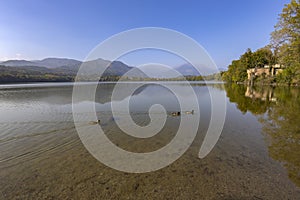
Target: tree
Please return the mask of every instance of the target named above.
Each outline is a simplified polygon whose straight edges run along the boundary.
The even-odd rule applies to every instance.
[[[246,52],[240,57],[241,64],[247,69],[252,68],[254,67],[253,58],[253,54],[250,48],[248,48]]]
[[[266,65],[274,65],[275,63],[275,55],[274,57],[273,53],[270,48],[266,47],[259,49],[255,52],[253,53],[252,58],[252,66],[258,67],[261,68],[265,66]]]
[[[298,63],[300,63],[300,0],[291,0],[291,2],[284,7],[281,14],[279,15],[279,19],[275,27],[275,29],[271,34],[271,45],[274,50],[275,56],[277,56],[280,63],[285,65],[288,67],[293,66]]]
[[[273,65],[275,62],[275,57],[272,52],[270,48],[266,47],[262,48],[257,50],[258,51],[253,52],[249,49],[242,55],[241,55],[239,60],[234,60],[228,68],[228,71],[223,73],[222,78],[224,81],[231,82],[243,82],[247,80],[247,69],[252,68],[256,68],[254,67],[260,68],[264,67],[266,65]]]

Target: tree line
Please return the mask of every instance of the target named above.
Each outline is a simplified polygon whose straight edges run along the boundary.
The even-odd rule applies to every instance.
[[[41,67],[9,67],[0,65],[0,83],[4,84],[7,83],[17,83],[40,82],[68,82],[79,81],[98,81],[102,82],[113,81],[168,81],[181,81],[185,80],[190,81],[201,81],[205,79],[201,76],[191,76],[168,78],[163,78],[141,77],[131,77],[121,76],[109,74],[109,73],[101,77],[96,74],[81,74],[77,75],[76,73],[69,73],[57,71],[53,71],[49,69]],[[208,80],[212,75],[207,77]]]

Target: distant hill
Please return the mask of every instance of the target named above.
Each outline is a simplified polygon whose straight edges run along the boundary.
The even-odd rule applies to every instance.
[[[80,61],[72,59],[60,58],[47,58],[42,60],[36,61],[34,62],[38,64],[38,66],[41,66],[49,68],[56,68],[65,66],[72,67],[77,67],[81,65],[83,63]]]
[[[182,65],[175,67],[175,68],[178,72],[185,76],[199,76],[200,74],[196,68],[190,64],[188,63]],[[214,74],[218,72],[218,70],[217,69],[213,69],[210,67],[209,67],[202,65],[203,66],[199,66],[200,71],[202,74],[200,75],[204,76]],[[220,72],[220,69],[219,70]]]
[[[0,63],[0,83],[17,82],[27,82],[50,81],[73,81],[77,74],[80,80],[99,80],[99,76],[97,72],[102,68],[103,69],[107,67],[102,76],[104,80],[108,79],[104,77],[115,77],[122,76],[126,73],[130,71],[129,77],[136,77],[143,78],[147,77],[142,71],[137,68],[129,66],[119,61],[113,61],[113,62],[101,59],[91,60],[92,61],[83,62],[76,60],[72,59],[54,58],[46,58],[48,59],[34,61],[18,60],[11,60]],[[82,65],[82,69],[78,75],[78,70]]]
[[[17,83],[22,82],[20,83],[29,82],[62,82],[73,81],[74,79],[74,75],[67,74],[59,72],[56,72],[50,69],[44,67],[28,66],[13,67],[3,66],[0,65],[0,83]]]
[[[56,68],[64,66],[73,67],[78,67],[83,63],[80,61],[72,59],[60,58],[45,58],[47,59],[30,61],[24,60],[10,60],[3,62],[0,63],[0,65],[11,67],[16,67],[23,66],[21,67],[28,66],[33,66],[50,68]]]
[[[198,71],[190,64],[185,64],[181,65],[177,67],[174,68],[180,73],[185,76],[198,76],[200,75]]]
[[[130,78],[150,78],[139,68],[129,66],[120,61],[110,61],[102,59],[101,58],[84,62],[73,59],[61,58],[48,58],[41,60],[30,61],[24,60],[11,60],[0,63],[0,83],[9,82],[26,82],[33,81],[31,82],[44,81],[73,81],[76,76],[81,80],[99,80],[99,69],[107,68],[101,76],[102,80],[107,80],[107,78],[111,80],[124,75]],[[143,69],[152,78],[175,78],[181,76],[167,69],[162,69],[158,67],[152,66],[147,69]],[[200,76],[199,72],[191,64],[184,64],[173,68],[185,76]],[[216,72],[207,67],[201,67],[202,75],[206,75],[216,73]],[[79,74],[78,72],[79,67],[82,67]]]
[[[0,65],[8,67],[20,67],[24,70],[27,69],[23,67],[37,67],[36,69],[40,69],[38,67],[41,67],[41,71],[45,71],[43,68],[51,69],[52,72],[69,74],[76,74],[82,64],[84,69],[82,71],[87,74],[95,73],[99,68],[103,68],[108,66],[104,74],[108,76],[121,76],[133,68],[119,61],[113,61],[113,62],[99,58],[99,59],[84,62],[73,59],[59,58],[47,58],[42,60],[29,61],[23,60],[11,60],[0,63]],[[145,74],[138,70],[134,70],[137,76],[145,76]],[[135,75],[132,72],[131,75]]]
[[[97,69],[103,69],[108,66],[109,66],[106,70],[103,75],[106,76],[113,75],[117,76],[121,76],[133,68],[134,67],[129,67],[129,66],[119,61],[113,61],[113,62],[101,59],[101,58],[95,60],[84,62],[82,66],[82,70],[80,70],[87,74],[92,73],[94,73],[98,71]]]
[[[7,61],[1,62],[0,65],[11,67],[27,66],[39,66],[39,64],[31,61],[21,60],[9,60]]]
[[[82,75],[95,75],[95,72],[99,72],[100,70],[98,69],[102,69],[106,68],[102,76],[122,76],[126,73],[130,71],[132,72],[126,76],[133,77],[147,77],[142,71],[137,68],[129,66],[119,61],[113,61],[113,62],[99,58],[99,59],[83,62],[82,61],[80,65],[77,63],[73,63],[73,65],[67,65],[55,68],[53,68],[53,70],[58,71],[69,74],[77,74],[80,66],[82,68],[80,72],[81,72]]]

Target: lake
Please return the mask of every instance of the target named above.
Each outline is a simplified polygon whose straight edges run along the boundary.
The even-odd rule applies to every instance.
[[[243,85],[230,85],[219,83],[205,84],[201,81],[190,84],[197,97],[200,115],[199,126],[195,139],[186,152],[177,160],[168,166],[156,171],[145,173],[128,173],[113,169],[100,162],[91,155],[81,141],[74,123],[72,111],[72,83],[33,84],[27,85],[1,85],[0,90],[0,199],[194,199],[300,199],[300,88],[273,87],[263,86],[250,88]],[[150,123],[149,110],[153,104],[161,104],[168,114],[164,126],[157,135],[149,138],[135,138],[126,134],[117,126],[125,114],[114,117],[111,110],[113,89],[116,83],[102,83],[98,85],[95,97],[95,110],[101,126],[107,137],[118,147],[128,151],[140,153],[154,151],[167,145],[175,135],[181,121],[180,117],[171,115],[173,111],[178,111],[180,107],[178,100],[168,89],[156,83],[149,83],[139,88],[131,95],[126,95],[126,89],[138,83],[125,82],[121,84],[121,91],[125,92],[113,101],[120,102],[128,98],[131,119],[138,125],[145,126]],[[200,159],[198,154],[211,118],[211,105],[210,92],[219,101],[226,100],[226,116],[223,130],[217,143],[208,155]],[[76,113],[82,117],[81,125],[88,127],[99,126],[84,118],[90,114],[85,112],[85,105],[93,103],[84,99],[73,102],[82,109],[82,113]],[[172,86],[184,93],[189,85],[171,82]],[[198,114],[182,113],[187,121],[193,121]],[[153,111],[153,116],[159,120],[163,113]],[[88,90],[89,82],[79,86]],[[189,101],[191,97],[183,94],[185,101]]]

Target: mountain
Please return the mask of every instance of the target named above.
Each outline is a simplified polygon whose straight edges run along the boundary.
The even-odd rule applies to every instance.
[[[139,69],[134,67],[131,67],[119,61],[113,61],[113,62],[101,59],[99,59],[83,62],[76,60],[72,59],[54,58],[46,58],[48,59],[34,61],[18,60],[13,60],[7,61],[0,63],[0,83],[17,82],[28,82],[51,81],[73,81],[76,76],[81,80],[92,81],[99,80],[99,69],[106,69],[100,78],[103,80],[109,80],[111,79],[116,80],[113,77],[123,76],[125,73],[127,77],[135,77],[144,78],[148,76]],[[80,74],[77,72],[81,66]]]
[[[23,70],[27,69],[23,67],[27,67],[40,67],[41,71],[45,71],[44,68],[51,69],[53,73],[58,73],[69,74],[73,75],[77,73],[81,66],[84,68],[80,71],[86,75],[95,74],[99,69],[104,68],[108,66],[103,75],[106,76],[121,76],[134,68],[119,61],[113,61],[113,62],[99,58],[99,59],[82,62],[74,59],[58,58],[47,58],[42,60],[29,61],[23,60],[11,60],[0,63],[2,65],[8,67],[22,67],[22,71]],[[145,74],[140,71],[142,70],[135,70],[129,74],[132,76],[141,77],[145,77]]]
[[[187,63],[176,67],[175,68],[178,72],[185,76],[198,76],[201,74],[190,64]]]
[[[60,58],[46,58],[46,59],[35,61],[38,65],[39,66],[50,68],[56,68],[65,66],[72,67],[77,67],[81,65],[83,63],[80,61],[72,59]]]
[[[11,67],[16,67],[23,66],[21,67],[28,66],[33,66],[51,68],[56,68],[65,66],[72,67],[78,67],[83,63],[80,61],[72,59],[60,58],[45,58],[47,59],[31,61],[23,60],[10,60],[3,62],[0,63],[1,65]]]
[[[89,75],[87,76],[95,75],[95,73],[100,71],[102,71],[98,69],[102,69],[106,68],[102,76],[122,76],[126,73],[130,71],[126,76],[131,77],[147,77],[142,71],[137,68],[129,66],[119,61],[110,61],[99,58],[99,59],[83,62],[79,65],[75,63],[72,63],[75,65],[68,65],[56,68],[53,68],[53,70],[59,71],[71,74],[77,74],[80,66],[81,68],[80,72],[81,74],[79,75]]]
[[[175,68],[178,72],[185,76],[199,76],[200,74],[196,68],[192,65],[187,63],[176,67]],[[198,66],[201,71],[200,71],[202,76],[205,76],[216,73],[219,71],[216,69],[214,69],[210,67],[208,67],[204,65],[200,65]]]
[[[0,65],[11,67],[27,66],[39,66],[38,63],[32,62],[33,61],[19,60],[10,60],[2,62],[1,61]]]
[[[0,83],[16,83],[21,82],[19,83],[30,82],[61,82],[72,81],[74,80],[74,76],[72,75],[61,73],[56,72],[50,69],[44,67],[28,66],[11,67],[5,66],[1,66],[1,63],[0,65]]]
[[[120,61],[110,61],[99,58],[100,59],[91,60],[83,62],[78,60],[65,58],[46,58],[42,60],[26,61],[28,60],[11,60],[0,63],[1,67],[0,72],[0,79],[4,77],[3,75],[8,76],[7,80],[11,78],[14,80],[13,76],[18,76],[24,79],[32,74],[39,77],[47,76],[51,78],[56,77],[57,80],[61,80],[61,77],[69,77],[68,80],[73,79],[77,76],[82,80],[99,80],[99,69],[103,69],[107,67],[105,71],[103,72],[102,77],[117,77],[125,75],[126,77],[133,78],[175,78],[181,76],[173,71],[158,65],[151,65],[139,68],[129,66]],[[201,74],[190,64],[187,63],[173,68],[176,70],[183,76],[198,76]],[[208,67],[200,67],[203,76],[216,73],[218,70],[213,70]],[[77,72],[81,66],[80,74]],[[35,77],[34,80],[39,78]]]
[[[98,59],[84,62],[81,67],[82,67],[81,72],[85,73],[86,74],[94,73],[98,71],[100,70],[98,69],[103,69],[107,67],[103,75],[105,76],[108,75],[122,76],[123,75],[127,72],[133,68],[119,61],[112,61],[114,62],[108,61],[100,58]]]

